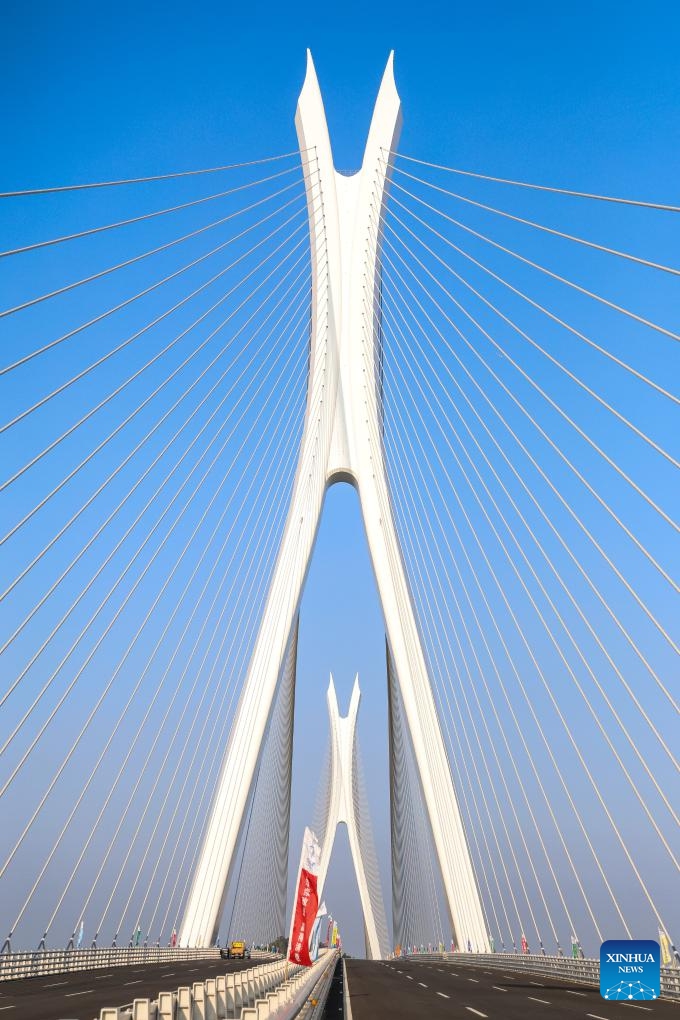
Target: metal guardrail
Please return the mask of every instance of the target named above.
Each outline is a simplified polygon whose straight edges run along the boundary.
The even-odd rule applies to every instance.
[[[600,978],[599,960],[592,958],[575,959],[571,957],[549,956],[534,954],[516,954],[502,953],[488,954],[443,952],[430,954],[413,954],[403,958],[419,960],[427,959],[442,960],[463,965],[485,966],[500,969],[530,972],[536,974],[563,978],[599,988]],[[661,967],[661,997],[680,1001],[680,968],[672,967]]]
[[[219,958],[219,948],[196,949],[161,947],[111,947],[103,948],[60,950],[44,950],[31,952],[7,953],[0,955],[0,981],[85,970],[91,970],[131,965],[177,961]]]
[[[310,968],[292,966],[282,959],[244,970],[232,972],[179,988],[172,992],[161,992],[156,1000],[135,999],[133,1003],[117,1007],[106,1007],[101,1010],[98,1020],[228,1020],[290,1020],[298,1016],[313,1020],[315,1014],[304,1009],[309,1006],[316,1008],[324,991],[324,982],[330,970],[331,975],[338,957],[337,950],[325,955]]]

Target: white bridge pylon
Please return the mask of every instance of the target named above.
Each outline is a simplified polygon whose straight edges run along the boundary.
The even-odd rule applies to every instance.
[[[375,881],[369,886],[367,863],[362,852],[362,834],[355,793],[359,786],[357,773],[358,765],[356,750],[356,723],[361,693],[357,676],[354,683],[347,717],[340,716],[335,687],[331,674],[327,695],[330,729],[331,757],[330,789],[318,877],[319,900],[321,899],[329,867],[338,825],[344,823],[347,828],[351,854],[363,912],[367,957],[371,959],[383,959],[390,951],[387,936],[381,892]],[[364,832],[364,839],[373,837]]]
[[[287,653],[320,520],[326,488],[338,481],[349,481],[357,490],[385,622],[386,632],[411,738],[452,924],[458,943],[488,952],[489,944],[481,902],[451,777],[393,519],[385,466],[378,396],[378,332],[375,324],[379,293],[378,262],[381,220],[388,182],[384,156],[395,147],[401,124],[400,100],[394,83],[392,54],[388,60],[374,110],[361,169],[350,177],[335,171],[323,103],[312,59],[308,52],[306,78],[297,104],[296,127],[304,166],[315,168],[306,178],[312,261],[312,308],[307,405],[298,466],[286,526],[196,868],[180,934],[181,946],[205,946],[216,937],[243,821],[281,669]]]

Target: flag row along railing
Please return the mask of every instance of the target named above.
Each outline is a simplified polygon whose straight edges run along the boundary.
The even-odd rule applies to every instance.
[[[327,951],[311,968],[293,965],[281,959],[244,970],[221,975],[167,992],[160,992],[156,1000],[139,999],[120,1007],[106,1007],[101,1009],[98,1020],[228,1020],[266,1020],[272,1018],[288,1020],[304,1012],[311,1017],[316,1007],[322,1003],[315,993],[319,988],[319,996],[327,996],[329,983],[326,979],[333,971],[338,958],[338,951]]]
[[[80,949],[6,953],[0,954],[0,981],[34,977],[44,975],[136,965],[194,960],[213,960],[219,958],[219,949],[134,946],[130,947],[108,947]]]

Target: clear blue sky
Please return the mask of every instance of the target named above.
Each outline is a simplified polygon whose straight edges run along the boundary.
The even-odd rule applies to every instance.
[[[3,3],[0,38],[2,129],[0,190],[200,168],[295,149],[293,117],[305,67],[305,48],[312,50],[325,101],[337,167],[350,170],[359,166],[376,90],[390,49],[395,50],[395,72],[405,114],[401,150],[450,165],[580,189],[677,202],[680,191],[680,81],[678,55],[680,12],[676,3],[496,3],[291,5],[206,3]],[[363,688],[360,729],[382,863],[387,860],[388,826],[383,632],[355,496],[347,487],[331,491],[302,610],[299,692],[304,711],[297,732],[316,727],[312,759],[323,743],[327,673],[333,670],[343,710],[357,671]],[[343,904],[342,920],[349,950],[361,952],[361,924],[344,841],[329,880],[327,904]],[[316,795],[305,752],[296,748],[291,856],[296,861],[300,835]]]

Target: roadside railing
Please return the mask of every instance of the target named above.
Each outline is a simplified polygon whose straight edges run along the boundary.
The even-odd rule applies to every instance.
[[[156,1000],[138,999],[124,1006],[102,1008],[98,1020],[228,1020],[290,1020],[298,1016],[310,1020],[317,1015],[313,1010],[322,1002],[321,995],[327,995],[333,970],[338,957],[338,951],[329,951],[310,968],[292,965],[283,958],[245,970],[232,972],[179,988],[171,992],[160,992]]]
[[[91,970],[132,965],[219,958],[219,948],[197,949],[141,946],[137,947],[118,947],[5,953],[0,956],[0,981],[85,970]]]

